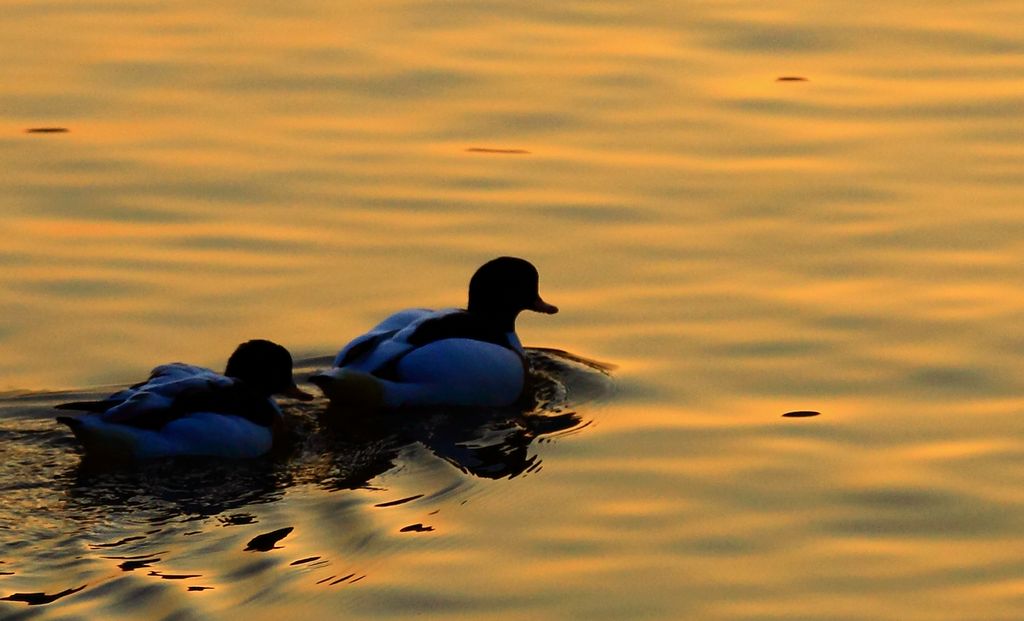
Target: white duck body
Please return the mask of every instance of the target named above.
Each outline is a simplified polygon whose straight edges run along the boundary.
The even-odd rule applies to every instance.
[[[524,388],[526,369],[520,342],[515,332],[506,333],[493,342],[461,337],[445,338],[418,345],[409,340],[425,324],[467,312],[459,309],[430,310],[424,309],[409,309],[391,315],[367,333],[353,340],[340,351],[334,362],[335,367],[311,377],[333,401],[352,401],[347,392],[370,392],[372,397],[358,396],[355,401],[380,400],[375,405],[391,408],[406,406],[444,405],[489,407],[510,405],[518,399]]]
[[[83,446],[87,454],[122,459],[143,459],[180,456],[209,456],[233,458],[248,458],[260,456],[272,450],[274,435],[272,426],[283,416],[273,399],[266,398],[266,403],[258,402],[263,413],[270,413],[276,419],[265,425],[240,415],[199,409],[177,413],[164,424],[157,422],[157,417],[166,417],[176,399],[185,394],[208,394],[230,392],[235,385],[235,380],[205,368],[179,363],[156,367],[147,381],[112,395],[95,405],[109,404],[108,409],[75,418],[65,417],[58,419],[69,425]]]

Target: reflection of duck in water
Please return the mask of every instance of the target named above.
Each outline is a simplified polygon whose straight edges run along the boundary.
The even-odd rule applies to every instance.
[[[488,479],[511,478],[539,467],[540,459],[529,449],[534,442],[574,432],[589,424],[574,409],[581,404],[606,397],[611,392],[610,365],[586,359],[559,350],[528,348],[523,351],[530,368],[530,401],[502,407],[473,407],[427,406],[384,412],[372,417],[346,417],[337,404],[332,404],[322,419],[326,432],[321,438],[330,440],[320,450],[335,461],[332,471],[348,473],[352,462],[366,461],[366,446],[389,446],[395,458],[403,447],[419,443],[432,453],[465,473]],[[345,475],[338,480],[321,480],[328,488],[350,487]]]
[[[482,417],[479,412],[464,412],[434,417],[416,429],[415,438],[435,455],[468,474],[487,479],[511,478],[539,467],[540,459],[528,449],[534,441],[546,435],[569,431],[583,426],[581,417],[572,411],[552,416],[493,411]]]
[[[470,282],[467,308],[436,311],[421,309],[405,310],[390,316],[370,331],[347,344],[334,360],[334,368],[317,373],[310,378],[335,403],[388,408],[407,406],[448,405],[467,406],[508,406],[518,401],[525,391],[528,365],[515,328],[515,320],[523,309],[552,315],[559,309],[543,301],[538,292],[538,271],[526,260],[502,256],[485,264],[476,271]]]
[[[57,408],[91,412],[81,417],[57,417],[59,421],[69,426],[83,446],[87,456],[118,460],[178,456],[255,457],[269,452],[283,431],[281,411],[270,396],[280,394],[304,400],[313,398],[296,386],[292,377],[292,357],[284,347],[266,340],[252,340],[240,345],[230,357],[224,375],[201,367],[175,363],[156,367],[148,380],[99,400],[61,404]]]
[[[436,414],[417,427],[416,438],[433,453],[463,471],[478,477],[492,479],[509,478],[540,468],[540,459],[528,449],[535,441],[572,433],[590,424],[573,410],[578,405],[607,396],[612,388],[609,373],[612,366],[556,350],[531,348],[524,351],[531,368],[530,380],[532,401],[528,407],[480,408],[453,410]]]

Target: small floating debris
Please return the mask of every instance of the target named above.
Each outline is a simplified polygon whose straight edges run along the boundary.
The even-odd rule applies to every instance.
[[[803,418],[819,416],[821,413],[817,411],[811,411],[793,411],[782,414],[783,417],[798,418]]]
[[[149,558],[137,560],[127,560],[117,566],[123,571],[126,572],[133,571],[137,569],[149,568],[153,564],[161,561],[161,558],[158,557],[154,558]]]
[[[184,580],[193,578],[202,577],[200,574],[167,574],[157,571],[152,571],[147,575],[151,576],[158,577],[165,580]]]
[[[67,133],[70,131],[68,128],[60,127],[37,127],[33,128],[29,128],[25,130],[25,133],[36,134],[46,134]]]
[[[530,154],[528,150],[518,149],[490,148],[481,147],[471,147],[466,149],[466,152],[492,154]]]
[[[809,80],[808,78],[801,76],[781,76],[776,78],[776,82],[808,82]]]
[[[423,494],[420,494],[397,500],[380,503],[374,505],[374,507],[380,508],[396,506],[399,505],[416,500],[423,497]]]
[[[6,597],[0,598],[0,601],[6,601],[23,602],[31,606],[48,604],[66,596],[81,591],[87,586],[83,585],[77,588],[69,589],[52,595],[40,592],[28,593],[14,593]]]
[[[275,545],[293,531],[293,527],[286,527],[271,532],[259,535],[249,541],[244,551],[255,551],[266,552],[275,549]]]
[[[421,523],[416,523],[404,527],[400,529],[400,532],[429,532],[435,529],[431,526],[425,526]]]
[[[213,587],[203,586],[188,586],[186,591],[192,592],[196,592],[213,589]]]
[[[314,557],[309,557],[297,560],[290,563],[290,566],[295,566],[304,564],[312,562],[320,559],[320,556],[312,556]]]

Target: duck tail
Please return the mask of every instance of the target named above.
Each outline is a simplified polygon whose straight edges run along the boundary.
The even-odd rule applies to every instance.
[[[309,377],[309,381],[320,388],[332,403],[353,406],[363,409],[376,409],[386,406],[384,386],[381,380],[369,374],[344,368],[335,367],[330,369],[318,372]]]
[[[64,410],[82,411],[96,413],[104,412],[114,405],[121,402],[117,400],[100,400],[96,401],[80,401],[64,403],[54,406],[55,409]]]

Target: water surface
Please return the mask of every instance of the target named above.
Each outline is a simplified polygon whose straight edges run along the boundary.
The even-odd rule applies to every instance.
[[[793,1],[772,3],[462,2],[289,3],[5,2],[0,31],[5,51],[0,93],[0,365],[3,508],[0,512],[0,595],[68,593],[52,601],[0,601],[3,618],[216,618],[291,614],[492,619],[1017,619],[1024,600],[1021,554],[1024,367],[1021,363],[1024,124],[1024,7],[1009,1],[853,4]],[[460,305],[474,267],[502,253],[528,257],[540,268],[542,294],[563,312],[521,317],[522,341],[616,363],[614,395],[574,405],[574,432],[534,429],[514,468],[485,475],[430,444],[428,426],[401,436],[318,433],[312,411],[290,409],[317,441],[281,462],[146,469],[109,479],[79,469],[74,443],[51,419],[54,402],[133,382],[158,363],[181,360],[218,367],[237,343],[256,336],[282,342],[308,366],[400,307]],[[244,550],[255,537],[292,527],[270,550]],[[508,420],[468,442],[509,437]],[[449,448],[466,445],[463,427],[449,428]]]

